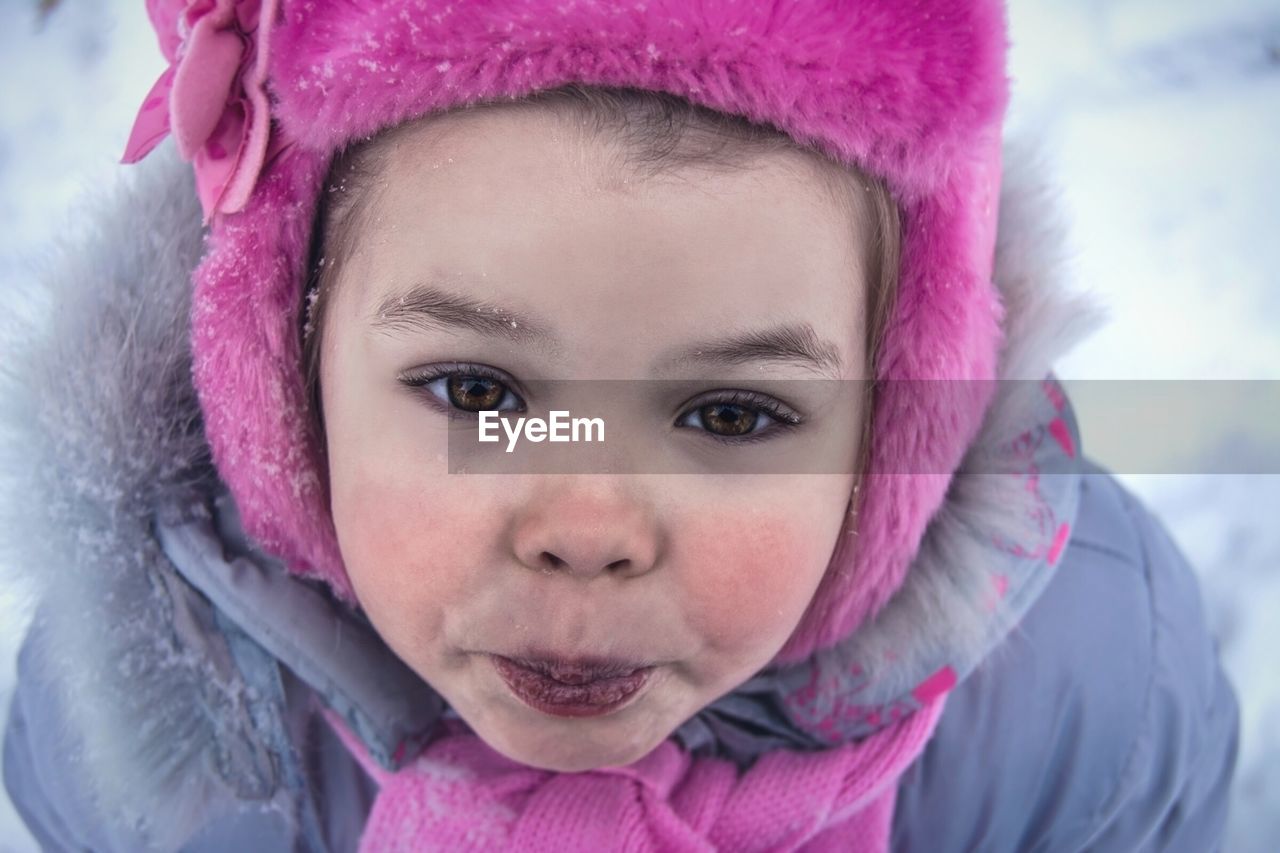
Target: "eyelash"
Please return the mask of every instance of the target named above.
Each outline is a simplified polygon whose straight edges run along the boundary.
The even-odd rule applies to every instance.
[[[804,421],[801,416],[775,399],[751,391],[734,389],[729,391],[710,392],[692,401],[677,419],[677,427],[692,416],[698,416],[702,409],[711,406],[736,406],[769,418],[774,424],[736,437],[717,434],[704,427],[700,431],[721,444],[736,445],[765,441],[801,425]],[[449,401],[447,388],[443,397],[428,389],[433,383],[456,377],[488,379],[501,385],[507,391],[499,402],[499,408],[509,395],[520,399],[521,405],[517,412],[528,411],[520,393],[510,386],[520,387],[510,376],[479,364],[450,363],[406,372],[398,379],[402,384],[415,389],[422,389],[427,402],[452,420],[474,420],[477,413],[458,408]]]

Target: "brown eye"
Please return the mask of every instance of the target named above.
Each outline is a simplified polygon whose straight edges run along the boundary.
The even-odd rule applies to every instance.
[[[477,412],[495,409],[507,392],[506,387],[496,380],[475,376],[455,375],[448,378],[447,389],[450,404],[465,411]]]
[[[400,382],[420,392],[431,405],[452,416],[465,417],[484,411],[524,411],[525,402],[512,388],[516,383],[508,377],[481,365],[470,365],[455,362],[411,371],[398,378]]]
[[[695,400],[675,424],[679,427],[693,427],[715,440],[728,444],[736,444],[772,438],[803,423],[803,418],[794,411],[774,398],[751,391],[738,390],[704,395],[700,401]]]
[[[708,431],[720,435],[734,437],[751,433],[760,417],[757,413],[736,405],[713,404],[701,407],[698,411],[702,423]]]

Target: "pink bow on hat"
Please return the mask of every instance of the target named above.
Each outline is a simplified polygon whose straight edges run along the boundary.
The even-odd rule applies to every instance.
[[[271,119],[265,85],[270,31],[276,15],[278,0],[148,0],[148,11],[161,37],[161,47],[171,64],[149,91],[134,124],[121,162],[134,163],[146,156],[168,133],[173,132],[182,159],[193,163],[197,188],[206,223],[216,213],[238,212],[246,205],[262,167],[283,147],[278,140],[269,148]]]

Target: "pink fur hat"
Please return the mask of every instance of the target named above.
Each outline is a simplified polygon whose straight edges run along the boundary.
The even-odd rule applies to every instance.
[[[318,439],[309,430],[300,352],[300,317],[314,214],[331,157],[343,144],[412,118],[481,99],[521,95],[571,82],[663,90],[715,109],[769,123],[836,159],[883,178],[902,212],[903,246],[898,299],[884,337],[877,367],[879,380],[993,379],[1002,311],[991,279],[1000,170],[1001,125],[1007,98],[1005,16],[1001,0],[798,0],[792,3],[691,0],[499,0],[469,3],[415,0],[147,0],[170,67],[143,105],[126,160],[137,160],[169,131],[194,167],[210,227],[206,255],[195,271],[192,328],[194,376],[214,461],[236,500],[248,532],[298,574],[323,579],[345,600],[355,600],[340,555],[321,475]],[[889,382],[878,397],[863,508],[842,535],[820,589],[778,661],[797,661],[845,636],[878,610],[901,584],[928,525],[990,401],[991,382]]]

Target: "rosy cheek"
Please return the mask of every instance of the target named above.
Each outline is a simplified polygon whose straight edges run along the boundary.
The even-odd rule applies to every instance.
[[[829,543],[815,533],[812,520],[793,514],[751,514],[747,518],[741,513],[702,513],[682,526],[675,540],[684,543],[672,561],[677,569],[688,620],[710,645],[731,655],[772,644],[780,646],[802,615],[829,561]]]
[[[415,632],[434,628],[431,613],[465,597],[468,583],[475,583],[474,567],[484,559],[485,547],[494,547],[494,511],[479,495],[460,499],[456,489],[433,489],[431,483],[403,484],[369,479],[355,481],[334,493],[334,516],[344,561],[361,603],[373,614]]]

